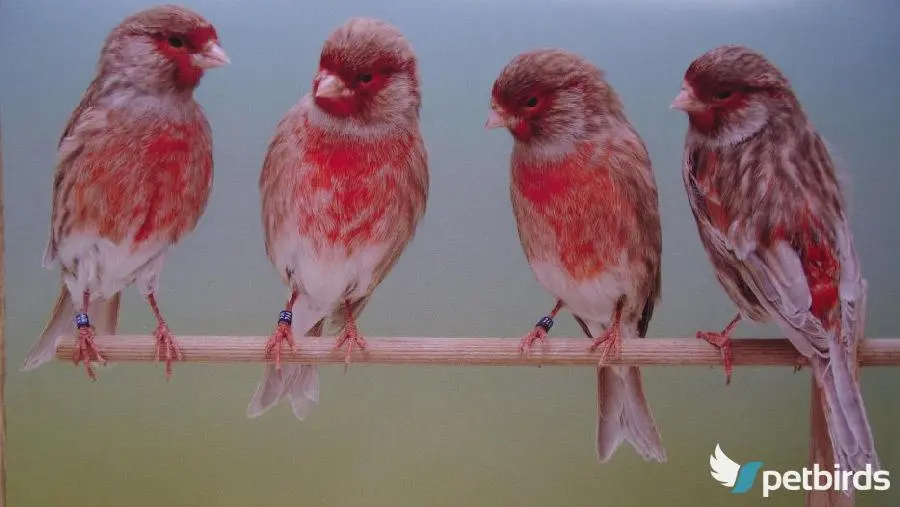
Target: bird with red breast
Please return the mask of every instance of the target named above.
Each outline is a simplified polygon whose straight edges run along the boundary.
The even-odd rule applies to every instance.
[[[144,10],[127,17],[109,33],[99,57],[96,75],[72,115],[59,142],[57,167],[53,182],[50,238],[44,256],[45,267],[60,266],[62,285],[49,322],[25,360],[23,369],[30,370],[53,359],[58,340],[76,327],[75,363],[83,362],[90,378],[96,378],[92,365],[105,363],[105,358],[94,342],[96,334],[116,334],[121,290],[136,283],[156,318],[157,360],[165,360],[167,379],[172,373],[172,363],[183,355],[159,308],[157,295],[162,264],[172,246],[195,228],[206,207],[213,181],[212,132],[202,108],[192,97],[206,70],[230,63],[214,26],[197,12],[169,4]]]
[[[338,332],[335,349],[345,347],[345,361],[349,362],[353,349],[367,347],[356,321],[377,286],[385,279],[413,237],[425,210],[428,192],[427,152],[418,126],[421,98],[416,55],[399,30],[383,20],[354,17],[332,32],[323,45],[311,92],[300,99],[281,121],[268,148],[259,180],[266,253],[290,292],[265,351],[270,361],[248,406],[248,416],[256,417],[287,397],[297,418],[302,420],[318,398],[318,367],[311,365],[281,364],[283,348],[295,348],[294,330],[309,336],[320,336],[328,325]]]
[[[617,356],[622,339],[644,338],[660,294],[661,231],[655,180],[646,147],[626,116],[620,100],[599,69],[578,55],[555,48],[520,53],[504,68],[494,83],[488,128],[507,127],[514,139],[510,165],[512,206],[525,256],[538,282],[556,299],[555,307],[523,339],[519,349],[526,353],[535,341],[545,340],[558,310],[568,307],[588,337],[594,338],[590,350],[605,347],[597,372],[597,406],[596,451],[600,462],[608,461],[622,442],[627,440],[645,460],[666,461],[663,444],[644,392],[641,374],[636,366],[603,366],[604,358]]]

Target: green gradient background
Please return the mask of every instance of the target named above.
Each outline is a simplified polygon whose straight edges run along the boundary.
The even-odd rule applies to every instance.
[[[124,16],[149,4],[137,1],[4,0],[0,9],[0,89],[5,147],[10,375],[8,381],[9,505],[31,507],[318,505],[329,506],[529,506],[648,505],[683,506],[802,505],[803,494],[781,491],[762,501],[759,486],[747,495],[733,496],[709,478],[708,457],[717,442],[737,461],[761,460],[772,469],[800,468],[806,461],[809,371],[794,375],[790,369],[738,369],[732,387],[725,388],[721,371],[707,368],[646,368],[646,389],[667,446],[668,464],[645,464],[626,446],[604,467],[595,462],[592,440],[596,405],[591,368],[434,368],[330,367],[322,369],[321,405],[301,424],[283,406],[252,422],[243,416],[260,372],[260,366],[180,366],[168,385],[158,365],[125,365],[103,371],[97,384],[67,364],[53,364],[27,375],[16,370],[43,325],[55,297],[57,275],[40,268],[57,138],[92,74],[98,51],[109,29]],[[897,92],[900,6],[891,1],[563,1],[323,2],[197,0],[189,4],[215,22],[233,65],[208,73],[198,93],[216,135],[216,174],[212,201],[196,232],[172,253],[162,278],[161,306],[176,334],[264,334],[270,332],[285,294],[263,253],[256,183],[266,144],[282,114],[309,88],[322,39],[351,14],[386,16],[404,31],[419,53],[424,90],[423,129],[430,151],[432,186],[430,206],[417,238],[370,304],[360,324],[369,336],[519,336],[553,304],[536,284],[522,256],[507,199],[509,135],[483,131],[492,81],[516,52],[552,44],[581,52],[604,69],[650,149],[659,186],[664,234],[663,300],[650,327],[650,336],[690,336],[698,328],[720,328],[735,310],[717,284],[698,241],[679,176],[685,117],[667,110],[690,60],[713,46],[735,41],[762,49],[787,72],[810,115],[852,176],[852,220],[870,290],[869,336],[900,336],[898,251],[900,99]],[[900,506],[899,369],[868,368],[861,379],[884,467],[895,472],[893,491],[859,495],[859,507]],[[126,333],[148,333],[153,323],[147,307],[130,290],[124,300],[121,328]],[[771,327],[745,325],[738,330],[742,336],[777,336]],[[578,336],[577,326],[565,315],[553,335]]]

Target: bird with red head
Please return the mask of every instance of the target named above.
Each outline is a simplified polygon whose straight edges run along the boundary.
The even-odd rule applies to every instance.
[[[515,140],[510,163],[512,205],[524,253],[538,282],[556,298],[555,306],[522,341],[519,349],[526,353],[535,341],[543,341],[553,324],[553,318],[562,307],[569,308],[587,336],[593,338],[591,351],[604,344],[603,358],[617,355],[621,339],[644,338],[660,294],[661,232],[656,185],[646,147],[627,118],[619,98],[600,70],[578,55],[554,48],[518,54],[502,71],[493,86],[488,128],[507,127]],[[629,442],[645,460],[666,461],[665,450],[644,393],[641,375],[637,367],[604,366],[602,358],[597,371],[597,406],[596,451],[600,462],[608,461],[624,439]]]
[[[345,346],[348,363],[353,348],[367,346],[355,322],[376,288],[389,273],[412,238],[425,211],[428,192],[427,152],[419,128],[420,92],[416,58],[408,41],[388,22],[367,18],[353,18],[331,33],[324,44],[312,88],[282,119],[268,148],[259,180],[267,255],[291,293],[265,350],[271,360],[248,406],[248,416],[257,417],[287,396],[296,417],[302,420],[318,398],[318,367],[310,365],[281,365],[282,347],[294,348],[294,329],[309,336],[319,336],[328,324],[338,332],[335,349]]]
[[[698,332],[698,336],[723,350],[727,379],[731,377],[730,335],[743,316],[759,322],[775,322],[801,354],[809,360],[815,380],[824,394],[824,409],[836,461],[846,470],[863,471],[867,465],[880,466],[853,363],[854,350],[864,331],[867,285],[862,275],[834,165],[822,139],[806,115],[784,74],[761,53],[738,45],[726,45],[709,51],[691,62],[672,108],[686,112],[689,122],[683,161],[683,180],[699,234],[720,283],[740,311],[723,332]]]
[[[106,362],[94,342],[95,335],[116,333],[121,290],[136,283],[156,317],[157,359],[165,360],[167,379],[171,374],[172,362],[181,358],[181,350],[161,314],[157,301],[159,278],[165,256],[171,247],[195,228],[206,207],[212,184],[213,167],[211,130],[204,113],[192,95],[205,71],[230,63],[213,25],[199,14],[179,6],[167,5],[151,8],[129,16],[111,31],[102,49],[95,76],[71,117],[59,142],[59,159],[53,185],[50,237],[44,258],[45,267],[60,266],[63,284],[49,322],[24,362],[25,371],[52,360],[59,337],[71,332],[72,318],[77,329],[75,363],[83,361],[90,377],[94,378],[93,364]]]

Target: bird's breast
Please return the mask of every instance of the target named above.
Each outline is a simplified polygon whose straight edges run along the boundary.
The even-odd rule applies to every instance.
[[[146,204],[144,223],[135,236],[135,242],[140,243],[151,238],[166,236],[174,242],[187,232],[194,228],[207,203],[211,186],[213,165],[210,140],[195,125],[174,124],[150,137],[143,147],[144,157],[152,162],[145,178],[151,183]]]
[[[149,125],[130,124],[128,129],[113,131],[108,137],[91,139],[83,142],[84,148],[59,179],[58,198],[55,203],[59,208],[56,237],[61,238],[73,233],[89,232],[117,244],[130,243],[136,249],[146,242],[166,241],[175,242],[195,226],[206,205],[210,190],[212,175],[212,152],[208,130],[200,126],[175,123],[161,124],[157,122]]]
[[[715,151],[703,151],[698,158],[694,178],[711,224],[722,233],[728,232],[731,221],[718,188],[718,179],[721,164],[719,154]]]
[[[524,249],[529,262],[551,262],[561,267],[570,279],[581,281],[597,277],[611,264],[616,262],[625,247],[633,212],[609,171],[603,164],[591,163],[589,155],[580,151],[571,159],[555,164],[513,164],[513,204]]]
[[[399,234],[411,234],[417,206],[413,201],[420,198],[413,188],[413,171],[417,169],[412,155],[415,140],[412,135],[381,142],[348,141],[312,134],[301,162],[308,169],[296,180],[293,196],[300,203],[297,227],[300,235],[312,239],[323,249],[335,245],[342,247],[349,255],[370,245],[388,242]]]

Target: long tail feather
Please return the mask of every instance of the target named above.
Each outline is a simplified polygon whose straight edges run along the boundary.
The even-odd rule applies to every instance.
[[[880,470],[880,463],[875,449],[874,440],[867,417],[860,386],[854,375],[853,368],[841,344],[835,343],[831,345],[830,363],[820,360],[812,362],[813,372],[824,395],[826,419],[836,461],[846,470],[860,471],[865,469],[868,463],[875,470]]]
[[[666,455],[659,432],[644,394],[640,372],[637,367],[600,367],[597,372],[597,416],[596,447],[598,459],[601,463],[608,461],[623,441],[628,441],[644,459],[649,461],[666,462]]]
[[[287,396],[291,404],[293,413],[298,420],[304,420],[312,406],[318,403],[319,395],[318,366],[311,365],[283,364],[280,371],[275,369],[274,365],[267,364],[256,390],[252,396],[247,408],[247,417],[252,418],[258,417],[277,404]],[[305,333],[306,336],[322,336],[323,321],[320,320],[315,326]]]
[[[828,341],[828,357],[813,356],[811,363],[816,382],[823,394],[823,411],[832,445],[834,459],[844,470],[863,471],[868,464],[875,470],[880,470],[880,463],[875,447],[874,440],[856,373],[855,348],[863,337],[866,319],[868,287],[865,280],[859,279],[859,286],[855,300],[844,300],[842,310],[841,335]]]
[[[36,343],[28,353],[22,367],[22,371],[30,371],[52,360],[55,356],[58,343],[60,338],[74,333],[74,325],[73,320],[75,311],[71,298],[65,285],[61,285],[59,294],[50,318]],[[88,313],[97,335],[114,335],[117,331],[120,295],[116,295],[109,299],[98,299],[91,302]]]

